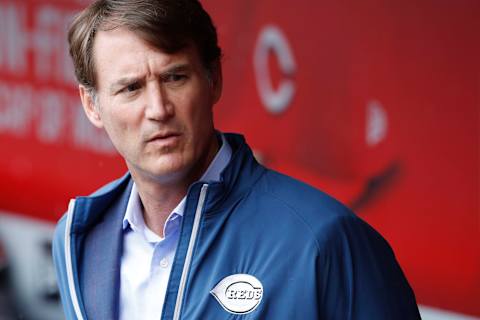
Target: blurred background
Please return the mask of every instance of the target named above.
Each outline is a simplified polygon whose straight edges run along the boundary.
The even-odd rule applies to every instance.
[[[215,107],[216,125],[219,130],[244,133],[259,160],[268,166],[296,177],[338,198],[382,233],[392,246],[415,292],[424,319],[480,320],[480,158],[480,0],[430,0],[408,1],[391,0],[337,1],[310,0],[202,0],[215,21],[223,50],[224,91],[222,100]],[[103,133],[95,130],[83,115],[67,50],[66,29],[74,14],[90,1],[51,0],[0,1],[0,319],[54,320],[63,319],[50,255],[53,227],[67,207],[69,198],[88,194],[104,183],[123,174],[126,167]]]

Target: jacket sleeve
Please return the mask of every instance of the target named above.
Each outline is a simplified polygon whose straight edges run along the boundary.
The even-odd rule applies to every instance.
[[[66,214],[59,221],[56,227],[52,245],[52,252],[57,282],[59,288],[63,309],[67,320],[72,320],[76,318],[71,301],[69,291],[65,257],[65,236]]]
[[[390,246],[373,228],[356,216],[352,214],[337,217],[327,224],[320,240],[320,251],[317,274],[320,301],[319,306],[322,319],[344,319],[359,320],[382,319],[400,320],[421,319],[414,294],[397,261]]]

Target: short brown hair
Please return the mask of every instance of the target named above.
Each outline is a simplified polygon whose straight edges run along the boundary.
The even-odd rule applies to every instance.
[[[97,0],[76,16],[68,31],[68,39],[70,50],[70,54],[73,60],[75,72],[78,82],[91,90],[95,90],[96,86],[95,68],[92,49],[95,35],[98,30],[111,30],[118,27],[125,27],[134,32],[151,45],[169,54],[177,52],[192,44],[196,47],[206,71],[212,71],[215,63],[221,58],[221,50],[218,44],[216,29],[210,17],[198,0]]]

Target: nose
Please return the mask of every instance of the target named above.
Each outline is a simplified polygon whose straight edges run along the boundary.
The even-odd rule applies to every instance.
[[[160,121],[165,121],[174,116],[174,106],[169,99],[166,91],[160,83],[156,81],[152,81],[151,83],[147,84],[147,89],[146,87],[148,97],[147,101],[147,105],[145,111],[146,118],[151,120]]]

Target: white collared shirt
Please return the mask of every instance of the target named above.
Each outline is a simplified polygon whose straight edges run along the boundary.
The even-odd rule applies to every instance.
[[[123,222],[124,233],[123,246],[123,254],[121,260],[120,311],[120,320],[140,319],[145,320],[159,320],[161,316],[169,278],[179,236],[181,224],[185,206],[186,195],[170,214],[167,219],[164,226],[164,239],[156,234],[147,227],[144,220],[142,206],[135,182],[133,184]],[[200,180],[205,181],[219,181],[221,173],[230,161],[232,150],[222,133],[222,146]]]

